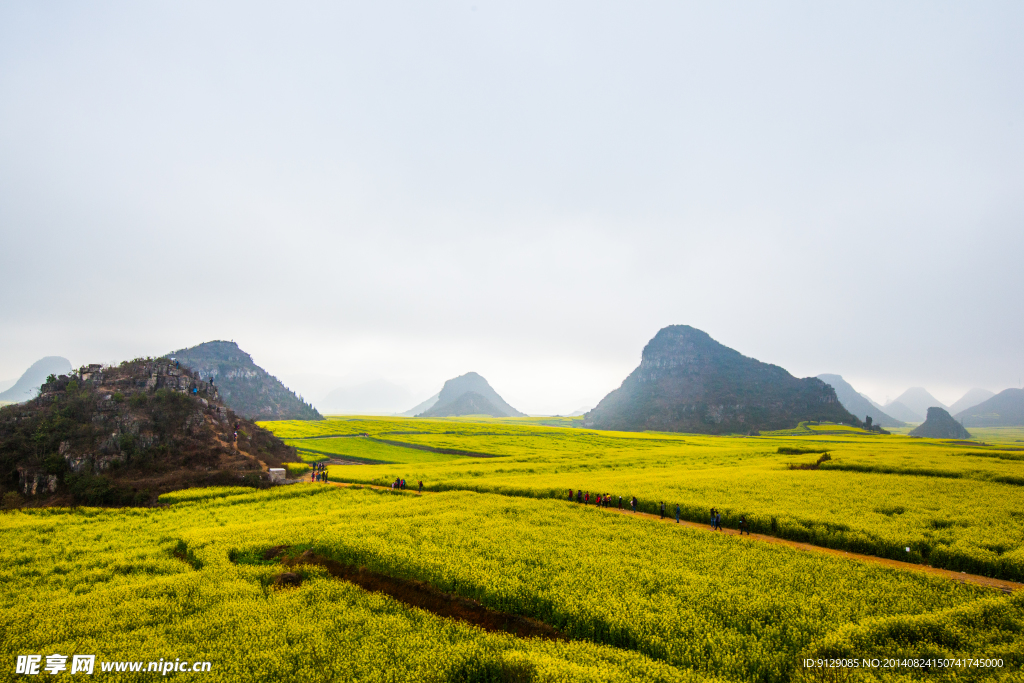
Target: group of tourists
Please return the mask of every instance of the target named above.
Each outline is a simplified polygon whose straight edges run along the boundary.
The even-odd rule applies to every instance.
[[[406,480],[401,478],[397,478],[394,482],[391,483],[391,488],[395,490],[406,490]],[[418,493],[422,493],[423,487],[423,482],[419,480],[418,485]]]
[[[665,518],[666,510],[666,506],[664,502],[665,501],[661,501],[659,506],[660,516],[661,520]],[[675,507],[675,517],[676,523],[680,523],[681,513],[681,508],[678,503]]]
[[[585,492],[581,490],[574,491],[569,489],[568,499],[570,502],[574,500],[578,503],[585,504],[589,504],[593,501],[597,507],[610,507],[613,501],[609,494],[595,494],[591,496],[590,492]],[[618,507],[622,510],[622,497],[618,496]]]
[[[710,524],[712,530],[717,530],[722,531],[721,522],[721,513],[714,508],[712,508],[710,512]]]
[[[721,524],[721,513],[713,507],[710,511],[710,523],[712,530],[724,531]],[[746,534],[750,536],[749,523],[746,519],[745,515],[742,515],[738,523],[739,531],[740,535]]]
[[[620,510],[624,509],[622,496],[614,497],[608,494],[592,494],[588,491],[568,489],[568,501],[583,504],[588,504],[592,502],[599,507],[616,507]],[[710,512],[710,522],[712,530],[723,531],[721,513],[713,507]],[[749,524],[744,514],[738,522],[740,535],[745,534],[750,535]],[[630,511],[635,513],[638,508],[638,499],[634,496],[627,501]],[[665,502],[661,501],[658,506],[660,518],[665,519],[668,509]],[[681,523],[681,505],[676,503],[674,511],[676,524]]]
[[[615,503],[615,498],[609,494],[595,494],[591,496],[590,492],[586,492],[582,490],[577,490],[569,489],[568,494],[568,499],[570,502],[574,501],[581,504],[589,504],[592,502],[599,507],[612,507]],[[628,501],[632,512],[636,512],[638,502],[635,496]],[[623,510],[623,496],[617,496],[617,509]]]
[[[323,462],[319,462],[312,465],[313,469],[311,473],[311,482],[322,482],[326,483],[328,480],[327,465]]]

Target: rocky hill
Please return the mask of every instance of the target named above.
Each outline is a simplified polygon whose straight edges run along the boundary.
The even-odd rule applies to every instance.
[[[797,379],[782,368],[747,357],[717,342],[704,332],[684,324],[664,328],[643,348],[641,365],[584,417],[584,426],[599,429],[636,431],[645,430],[705,433],[742,433],[795,427],[799,422],[817,420],[839,422],[861,426],[861,421],[842,406],[832,388],[817,378]]]
[[[234,342],[212,341],[171,353],[166,356],[196,372],[200,379],[215,383],[225,404],[240,415],[251,420],[322,420],[322,416],[313,406],[303,400],[276,378],[254,363],[250,355],[241,350]]]
[[[833,388],[842,406],[863,421],[870,416],[874,423],[886,428],[901,427],[906,423],[895,419],[876,407],[867,399],[857,391],[839,375],[827,374],[822,374],[817,377]]]
[[[1012,388],[1004,390],[990,399],[957,414],[956,418],[968,427],[1024,426],[1024,390]]]
[[[943,408],[930,406],[927,410],[926,420],[919,426],[909,433],[911,436],[941,439],[971,439],[972,435]]]
[[[152,504],[160,493],[181,488],[209,485],[258,485],[269,481],[266,468],[297,459],[294,449],[224,406],[214,385],[199,378],[197,374],[166,360],[140,359],[114,367],[88,366],[70,375],[50,376],[38,397],[26,403],[0,408],[0,494],[26,497],[28,504]]]
[[[475,392],[466,392],[454,400],[442,405],[436,405],[419,415],[422,417],[442,417],[470,415],[488,415],[496,417],[508,417],[511,416],[496,407],[485,397]]]
[[[73,368],[67,359],[57,356],[49,356],[41,359],[32,364],[10,388],[0,394],[0,401],[18,403],[30,400],[38,395],[41,386],[49,375],[67,374]]]
[[[472,414],[485,414],[497,417],[522,417],[526,415],[518,411],[505,402],[481,375],[474,372],[469,373],[446,381],[434,405],[417,416],[424,417],[436,417]],[[475,393],[479,398],[470,398],[460,401],[464,394]],[[483,409],[469,413],[463,412],[473,405]]]

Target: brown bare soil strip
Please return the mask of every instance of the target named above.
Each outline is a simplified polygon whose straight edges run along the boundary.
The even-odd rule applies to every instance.
[[[567,636],[547,624],[526,617],[492,610],[473,600],[440,591],[427,583],[397,578],[371,571],[363,567],[354,567],[323,557],[308,550],[296,557],[282,560],[282,564],[289,567],[312,565],[323,567],[334,577],[348,581],[368,591],[383,593],[405,604],[425,610],[442,617],[454,619],[476,625],[487,631],[505,633],[524,638],[538,637],[553,640],[568,640]],[[278,546],[267,551],[265,558],[270,559],[281,554],[285,548]],[[284,583],[296,575],[289,573],[287,577],[279,574],[278,583]]]
[[[881,565],[902,570],[922,572],[947,579],[999,590],[1006,593],[1024,589],[1024,584],[1016,582],[932,567],[927,565],[905,562],[818,546],[760,534],[743,534],[744,538],[754,541],[771,543],[809,552],[823,553],[855,561]],[[624,514],[628,516],[674,524],[675,520],[668,513],[663,520],[657,515],[640,512],[633,513],[627,510],[619,510],[615,508],[596,508],[603,512]],[[343,487],[366,488],[385,490],[393,490],[388,487],[364,484],[355,484],[339,482],[328,482],[332,485]],[[711,532],[710,525],[682,520],[678,525],[697,530]],[[739,530],[723,529],[720,533],[733,536],[740,535]],[[402,493],[417,494],[416,489],[410,489]]]

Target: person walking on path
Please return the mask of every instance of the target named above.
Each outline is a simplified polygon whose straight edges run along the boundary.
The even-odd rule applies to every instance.
[[[680,506],[678,503],[675,510],[675,515],[677,524],[680,523]]]
[[[740,535],[743,535],[744,530],[748,536],[750,535],[749,528],[749,524],[746,519],[744,514],[741,518],[739,523],[740,529]]]
[[[568,501],[571,502],[573,501],[574,495],[573,489],[569,489]]]
[[[710,512],[710,523],[713,531],[715,528],[715,518],[716,512],[714,508],[712,508]]]
[[[582,490],[577,490],[576,497],[577,504],[578,503],[582,503]]]
[[[623,509],[622,495],[618,496],[618,509],[621,510]]]
[[[421,479],[418,483],[418,493],[421,494],[422,494],[423,487],[423,483]]]
[[[715,520],[715,529],[722,531],[721,521],[721,517],[720,512],[716,511]]]
[[[664,520],[665,512],[665,504],[663,500],[660,504],[660,518]]]
[[[637,504],[637,499],[634,495],[630,500],[631,507],[631,511],[635,513],[636,512]]]

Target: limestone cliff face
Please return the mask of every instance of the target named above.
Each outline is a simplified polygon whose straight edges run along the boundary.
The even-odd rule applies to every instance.
[[[196,372],[200,378],[214,383],[219,389],[225,403],[233,410],[247,419],[258,420],[280,420],[289,419],[318,420],[323,419],[319,412],[286,387],[276,378],[254,363],[250,355],[241,350],[234,342],[212,341],[176,351],[167,356]]]
[[[821,420],[860,425],[860,420],[844,409],[830,386],[815,378],[797,379],[781,367],[760,362],[722,345],[700,330],[684,325],[665,327],[644,348],[640,365],[622,384],[584,417],[584,426],[600,429],[674,431],[702,433],[735,433],[788,428],[806,420]]]

